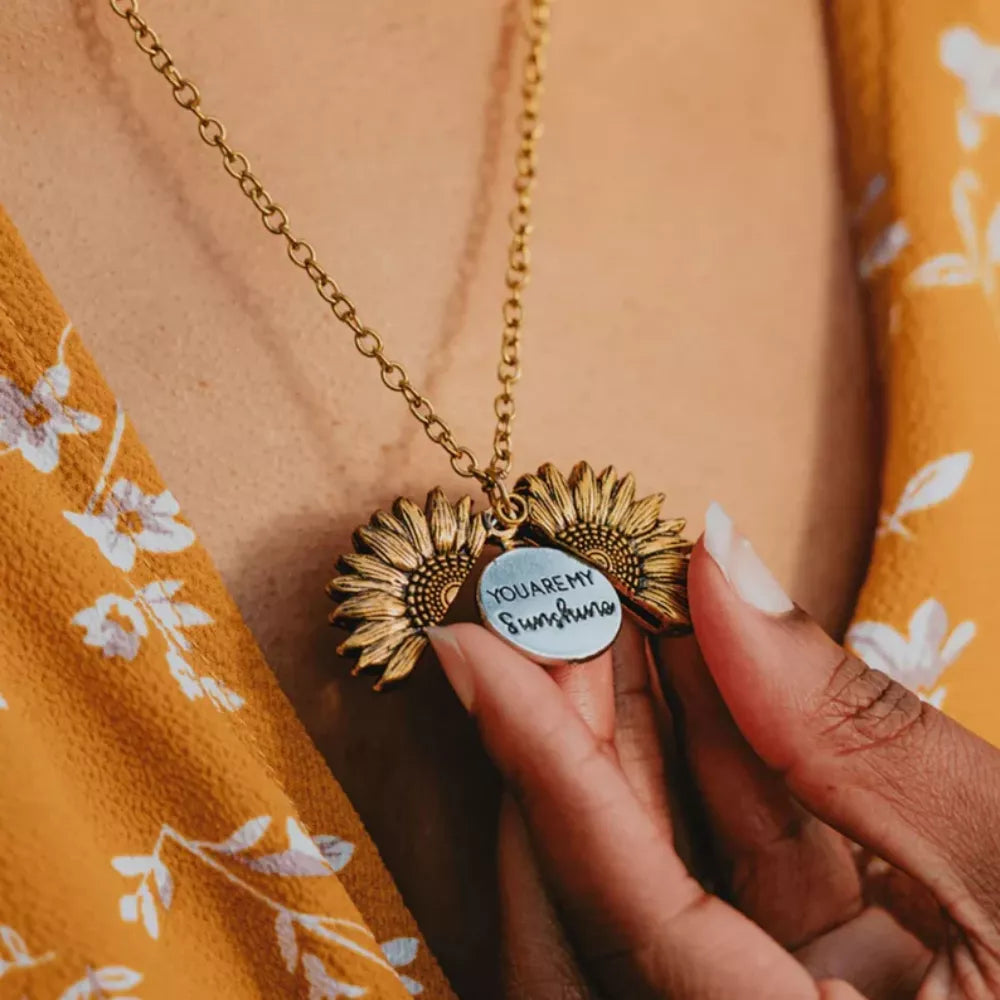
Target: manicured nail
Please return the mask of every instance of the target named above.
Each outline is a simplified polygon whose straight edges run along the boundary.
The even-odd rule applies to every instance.
[[[736,530],[732,520],[718,503],[713,502],[708,508],[705,520],[704,547],[740,597],[755,608],[768,614],[777,615],[786,613],[794,609],[794,604],[756,553],[749,541]]]
[[[471,667],[462,648],[447,627],[428,627],[426,633],[445,673],[456,695],[466,710],[471,710],[474,693],[474,681]]]

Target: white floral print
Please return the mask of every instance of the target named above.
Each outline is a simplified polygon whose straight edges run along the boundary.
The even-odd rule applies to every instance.
[[[84,977],[75,982],[60,995],[59,1000],[124,1000],[138,1000],[133,996],[123,996],[124,991],[129,991],[143,981],[143,975],[125,966],[105,966],[94,969],[88,969]]]
[[[124,478],[117,480],[103,503],[99,514],[64,512],[66,518],[86,535],[94,540],[102,553],[112,565],[129,572],[133,567],[138,550],[160,553],[173,553],[181,551],[192,545],[196,537],[190,528],[175,519],[180,507],[169,489],[157,494],[146,494],[137,485]]]
[[[154,617],[173,643],[182,650],[191,650],[191,643],[181,630],[186,627],[208,625],[214,620],[204,610],[190,603],[174,601],[174,597],[184,584],[179,580],[163,580],[154,582],[139,589],[138,596],[144,606]]]
[[[296,910],[269,892],[268,884],[245,879],[235,864],[247,871],[281,878],[330,877],[349,860],[354,845],[328,834],[311,838],[294,816],[285,818],[285,844],[281,850],[259,854],[259,847],[274,826],[271,815],[252,817],[222,842],[195,840],[164,824],[150,854],[115,856],[111,863],[115,870],[127,878],[139,878],[133,889],[119,898],[119,915],[126,924],[141,924],[149,938],[159,940],[163,921],[173,905],[176,889],[174,877],[163,858],[163,848],[169,841],[274,912],[275,943],[289,973],[302,968],[312,997],[362,996],[366,989],[341,982],[330,977],[320,957],[300,946],[300,940],[340,947],[391,972],[414,961],[419,942],[412,938],[398,938],[378,946],[368,928],[356,921]],[[400,977],[410,994],[422,992],[422,986],[408,976]],[[340,845],[333,864],[327,858],[323,846]]]
[[[972,198],[982,190],[980,178],[971,170],[963,169],[956,174],[951,187],[952,212],[964,247],[963,251],[946,252],[932,257],[920,264],[909,276],[907,280],[912,287],[966,286],[979,284],[989,296],[996,290],[996,270],[1000,263],[1000,204],[995,206],[980,234],[980,226],[976,224]]]
[[[71,620],[73,624],[86,628],[83,640],[85,644],[101,648],[105,657],[120,657],[131,662],[138,653],[142,639],[148,635],[148,627],[143,613],[133,601],[115,594],[106,594],[96,600],[95,604],[80,611]]]
[[[56,956],[51,952],[36,956],[31,954],[29,948],[21,935],[12,927],[5,925],[0,925],[0,979],[13,970],[27,969],[50,961]]]
[[[1000,46],[988,45],[973,28],[966,26],[955,26],[943,32],[940,39],[940,58],[943,65],[962,80],[965,90],[965,101],[957,108],[957,127],[959,140],[964,148],[971,150],[981,145],[983,134],[983,118],[987,116],[1000,116]]]
[[[908,635],[904,636],[889,624],[872,621],[856,622],[848,631],[845,642],[872,667],[881,670],[894,679],[912,689],[929,692],[928,699],[940,707],[944,696],[943,689],[934,690],[944,671],[953,663],[975,636],[977,626],[971,621],[963,621],[949,633],[948,617],[943,604],[932,597],[918,606],[908,622]]]
[[[25,394],[9,379],[0,377],[0,443],[13,451],[18,451],[37,471],[50,474],[58,466],[61,436],[93,432],[101,426],[99,416],[65,406],[63,402],[70,389],[70,370],[61,362],[46,370],[37,381],[30,394]]]
[[[382,943],[381,947],[387,961],[396,970],[402,984],[412,996],[423,992],[423,986],[411,977],[397,971],[401,968],[410,965],[416,958],[420,942],[414,937],[400,937]]]
[[[972,452],[956,452],[927,463],[910,478],[893,510],[880,512],[878,535],[895,534],[911,538],[911,533],[903,520],[910,515],[933,507],[954,495],[962,485],[972,465],[973,457]]]

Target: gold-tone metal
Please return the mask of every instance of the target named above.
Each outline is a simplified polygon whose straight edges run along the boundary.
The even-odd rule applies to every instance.
[[[403,365],[387,357],[382,337],[359,318],[355,305],[317,260],[313,246],[293,233],[287,211],[272,198],[252,169],[247,157],[229,144],[223,123],[202,111],[200,90],[182,73],[154,30],[138,11],[138,0],[108,0],[112,11],[128,23],[137,46],[147,55],[153,68],[170,84],[175,102],[194,116],[201,140],[220,151],[223,168],[237,181],[242,192],[256,208],[267,231],[285,239],[288,258],[306,273],[336,318],[351,330],[357,352],[378,362],[382,384],[401,395],[430,440],[443,448],[456,475],[477,480],[492,500],[499,495],[494,487],[510,473],[512,423],[515,415],[514,386],[520,377],[520,348],[523,319],[523,291],[530,274],[531,205],[537,166],[537,148],[541,127],[539,115],[551,0],[530,0],[526,26],[528,45],[522,76],[522,108],[518,121],[519,142],[515,162],[515,205],[509,216],[511,233],[505,281],[507,292],[502,308],[503,330],[497,376],[501,389],[494,402],[496,421],[492,458],[484,468],[469,448],[456,442],[452,429],[437,413],[431,402],[415,387]]]
[[[529,513],[520,530],[520,538],[558,547],[599,568],[613,583],[630,611],[652,631],[681,635],[691,629],[686,594],[686,577],[691,544],[682,537],[684,519],[660,520],[662,493],[635,499],[635,482],[631,472],[619,479],[611,466],[597,475],[587,462],[579,462],[567,479],[551,464],[542,465],[537,474],[524,475],[515,485],[515,495],[526,498]]]
[[[340,603],[330,616],[331,623],[346,624],[352,631],[337,652],[359,654],[354,673],[370,668],[383,668],[375,689],[408,676],[428,642],[425,629],[440,623],[483,550],[488,534],[484,513],[473,513],[471,497],[465,496],[453,506],[438,487],[428,495],[424,511],[411,500],[400,497],[394,502],[392,512],[376,511],[368,525],[358,528],[354,536],[355,553],[341,557],[341,575],[328,584],[328,594]]]
[[[170,86],[176,103],[194,116],[201,141],[219,151],[223,167],[257,211],[267,232],[284,238],[288,258],[307,275],[337,320],[349,328],[357,352],[378,362],[382,384],[402,397],[430,440],[445,450],[455,474],[478,481],[492,509],[474,514],[469,496],[452,506],[439,488],[429,493],[424,510],[407,498],[397,498],[390,513],[380,511],[354,533],[355,552],[340,560],[342,575],[331,581],[327,592],[339,603],[330,620],[352,630],[338,652],[358,654],[355,671],[381,667],[376,689],[409,675],[427,644],[426,628],[440,623],[489,539],[505,548],[521,544],[554,545],[592,564],[608,576],[632,612],[652,631],[683,632],[690,628],[685,587],[690,544],[681,537],[684,520],[660,521],[661,494],[636,500],[631,473],[619,480],[611,467],[596,475],[587,462],[578,463],[567,481],[551,464],[519,480],[513,492],[504,485],[512,465],[511,439],[515,411],[514,386],[519,381],[524,290],[530,276],[530,234],[540,132],[540,107],[551,0],[528,0],[527,30],[528,46],[523,67],[514,188],[516,200],[509,217],[510,231],[498,379],[500,390],[493,403],[496,420],[491,459],[484,467],[468,447],[459,444],[428,398],[415,387],[404,366],[388,357],[381,335],[361,320],[354,304],[320,263],[313,246],[293,232],[287,211],[269,195],[244,154],[230,146],[223,123],[202,111],[200,90],[178,67],[138,9],[138,0],[108,0],[112,11],[127,22],[136,44]]]

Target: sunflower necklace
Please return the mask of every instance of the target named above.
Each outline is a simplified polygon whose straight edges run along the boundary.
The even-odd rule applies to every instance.
[[[137,45],[171,86],[175,102],[194,116],[201,140],[220,151],[222,164],[257,210],[266,230],[284,239],[288,258],[306,273],[337,320],[350,330],[358,353],[377,362],[383,385],[401,395],[430,440],[445,450],[455,474],[480,483],[490,507],[475,513],[468,495],[452,505],[439,487],[429,493],[424,508],[402,496],[354,533],[355,552],[344,556],[328,593],[338,603],[330,621],[351,631],[337,651],[357,655],[355,673],[371,667],[379,672],[376,689],[409,675],[427,644],[426,629],[439,624],[488,543],[504,550],[485,567],[478,584],[477,599],[484,625],[532,659],[544,664],[590,660],[609,647],[620,631],[624,608],[650,633],[687,631],[686,573],[690,544],[682,537],[683,519],[661,520],[662,494],[636,499],[632,473],[619,478],[611,466],[598,474],[587,462],[578,463],[567,478],[550,463],[506,486],[512,464],[511,429],[515,411],[513,389],[521,374],[519,356],[523,317],[522,294],[528,279],[532,197],[536,174],[540,103],[551,0],[529,0],[527,31],[528,48],[523,67],[511,231],[502,315],[503,321],[492,459],[485,466],[462,444],[410,380],[403,366],[387,357],[381,336],[359,319],[354,305],[320,264],[311,245],[293,234],[287,213],[266,191],[243,154],[231,148],[221,121],[202,112],[200,90],[182,73],[138,10],[138,0],[108,0],[113,11],[128,23]]]

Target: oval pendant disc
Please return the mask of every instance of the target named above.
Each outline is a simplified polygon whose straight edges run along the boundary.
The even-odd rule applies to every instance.
[[[608,648],[617,636],[622,622],[622,608],[617,592],[605,576],[597,569],[555,548],[526,547],[507,550],[486,566],[477,586],[477,600],[483,622],[489,629],[535,662],[548,665],[592,659]]]

